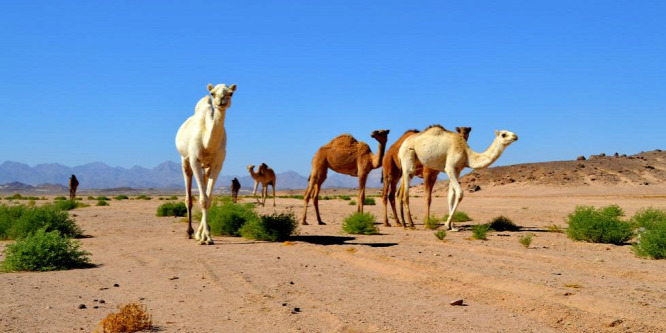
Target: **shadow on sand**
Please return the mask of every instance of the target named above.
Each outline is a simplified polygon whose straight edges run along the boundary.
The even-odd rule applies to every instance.
[[[352,241],[356,239],[355,237],[343,236],[337,236],[315,235],[304,235],[299,236],[294,236],[290,237],[290,240],[295,241],[299,241],[317,245],[360,245],[374,247],[388,247],[398,245],[398,243],[353,243],[347,241]]]

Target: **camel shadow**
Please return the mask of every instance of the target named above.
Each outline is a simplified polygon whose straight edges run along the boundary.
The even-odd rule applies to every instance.
[[[355,240],[355,237],[343,236],[314,235],[313,235],[303,235],[299,236],[293,236],[289,239],[295,241],[299,241],[317,245],[360,245],[372,247],[389,247],[394,246],[399,244],[397,243],[356,243],[348,242]]]

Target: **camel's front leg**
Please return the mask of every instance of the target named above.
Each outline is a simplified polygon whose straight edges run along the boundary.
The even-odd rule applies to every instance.
[[[463,192],[458,180],[459,173],[452,169],[447,168],[446,172],[450,179],[449,184],[449,191],[448,195],[449,205],[449,215],[445,225],[448,230],[454,231],[458,231],[458,229],[453,227],[452,224],[453,218],[459,204],[462,200],[463,196]]]
[[[189,161],[185,159],[182,159],[181,164],[184,177],[185,184],[186,190],[186,197],[185,199],[187,207],[188,223],[188,227],[187,231],[188,239],[191,239],[194,232],[192,225],[192,199],[191,195],[192,185],[192,175],[193,171],[189,164]]]
[[[265,202],[267,198],[268,192],[268,186],[267,184],[265,185],[262,184],[262,206],[266,207],[265,206]]]
[[[204,178],[206,182],[206,195],[208,199],[204,209],[202,204],[202,211],[206,216],[205,220],[202,216],[202,221],[200,225],[197,233],[200,237],[199,240],[201,245],[210,245],[214,244],[210,234],[210,226],[207,220],[207,213],[212,203],[213,191],[215,184],[222,166],[221,164],[216,166],[212,166],[205,171]]]
[[[275,192],[275,185],[273,182],[272,186],[273,194],[273,207],[277,206],[276,205],[275,199],[276,201]]]
[[[401,188],[402,194],[401,199],[406,210],[407,218],[409,221],[410,227],[414,228],[414,225],[411,214],[409,203],[409,185],[411,181],[412,176],[407,172],[403,172]],[[403,216],[404,226],[407,226],[407,221],[406,221]],[[403,164],[403,170],[405,169]]]
[[[363,209],[365,198],[365,187],[367,179],[368,174],[360,173],[359,174],[359,191],[357,207],[357,212],[362,213],[363,213]]]

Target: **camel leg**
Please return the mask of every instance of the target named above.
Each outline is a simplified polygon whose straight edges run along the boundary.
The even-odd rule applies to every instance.
[[[382,192],[383,214],[384,212],[383,219],[383,225],[386,226],[391,226],[389,222],[388,221],[388,211],[389,181],[390,183],[392,177],[384,175],[387,177],[384,177],[383,182]]]
[[[359,174],[359,191],[357,207],[357,212],[362,213],[363,213],[363,209],[365,197],[365,187],[367,179],[368,174]]]
[[[413,222],[409,205],[409,185],[411,181],[412,176],[407,172],[403,172],[401,188],[402,190],[402,200],[405,207],[407,217],[409,221],[410,227],[415,227]],[[404,221],[405,227],[408,221]]]
[[[452,224],[453,217],[456,211],[459,204],[462,200],[463,196],[463,192],[458,180],[459,174],[455,169],[451,168],[447,168],[446,172],[450,179],[449,184],[449,216],[446,222],[446,229],[453,231],[458,231],[458,229],[453,227]]]
[[[426,171],[424,169],[424,175],[425,197],[425,217],[424,222],[428,220],[430,215],[430,210],[432,198],[432,191],[437,179],[438,172]]]
[[[325,225],[320,216],[320,214],[318,204],[318,199],[321,187],[321,184],[315,184],[313,195],[313,203],[315,210],[319,226],[320,225]]]
[[[207,227],[207,214],[208,208],[210,204],[210,200],[204,187],[205,185],[203,182],[204,175],[203,174],[204,171],[200,163],[199,164],[196,160],[190,159],[190,165],[193,171],[193,175],[196,181],[199,191],[199,202],[201,206],[202,210],[202,219],[198,229],[195,235],[195,239],[202,244],[201,235],[205,225]]]
[[[262,184],[262,206],[266,207],[265,206],[265,202],[267,198],[268,190],[268,185],[266,184],[267,185]]]
[[[402,182],[401,182],[399,187],[398,188],[396,197],[398,201],[400,209],[400,214],[395,216],[398,222],[399,225],[401,220],[402,222],[402,226],[406,228],[407,224],[404,215],[404,209],[403,192]]]
[[[206,186],[206,195],[208,199],[207,204],[205,208],[206,214],[212,203],[212,193],[217,179],[222,166],[221,162],[219,165],[208,168],[204,174],[204,178]],[[204,245],[210,245],[214,244],[210,234],[210,226],[207,220],[202,218],[202,222],[199,228],[201,231],[201,237],[200,244]]]
[[[253,192],[253,196],[257,202],[258,203],[259,201],[256,196],[256,193],[259,183],[258,181],[255,181]]]
[[[273,207],[276,207],[276,203],[275,202],[276,198],[275,193],[275,183],[272,184],[273,196]]]
[[[185,159],[182,159],[181,164],[185,182],[186,193],[186,197],[185,199],[187,207],[188,223],[188,227],[187,231],[188,239],[191,239],[194,232],[192,225],[192,199],[191,195],[192,183],[192,170],[189,164],[189,161]]]
[[[399,226],[403,226],[398,215],[396,208],[396,189],[399,178],[395,178],[394,180],[392,177],[391,181],[388,198],[391,206],[394,217],[396,220],[396,224]]]
[[[306,221],[307,208],[312,191],[314,186],[314,182],[312,181],[311,180],[308,186],[304,195],[304,207],[302,216],[302,220],[301,224],[304,225],[309,225]]]

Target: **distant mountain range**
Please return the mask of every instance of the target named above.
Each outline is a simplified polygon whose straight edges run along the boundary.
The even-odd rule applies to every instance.
[[[164,162],[151,169],[136,166],[128,169],[120,167],[113,167],[101,162],[96,162],[73,167],[68,167],[57,163],[41,164],[31,167],[26,164],[10,161],[0,164],[0,185],[0,191],[11,191],[11,189],[25,185],[25,190],[30,190],[30,187],[49,188],[67,187],[70,175],[75,174],[80,183],[79,189],[133,188],[138,189],[180,189],[185,188],[180,164],[170,161]],[[308,183],[307,177],[291,171],[276,174],[277,182],[276,190],[299,189],[305,189]],[[359,179],[329,171],[327,180],[322,187],[327,188],[357,188]],[[222,175],[217,183],[215,188],[228,189],[232,179],[237,176],[241,184],[242,190],[253,189],[254,181],[249,174],[243,175]],[[368,176],[367,187],[372,188],[381,187],[381,169],[376,169]]]

